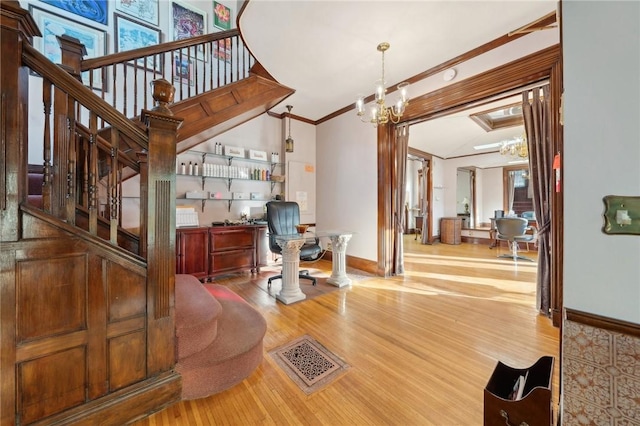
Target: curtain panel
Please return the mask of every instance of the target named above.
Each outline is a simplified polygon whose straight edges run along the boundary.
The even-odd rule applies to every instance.
[[[395,240],[394,257],[394,270],[397,275],[404,273],[404,257],[403,238],[405,226],[404,209],[406,201],[406,175],[408,156],[409,124],[402,124],[396,127],[396,150],[395,154],[396,164],[396,179],[395,181],[396,185],[395,192],[396,196],[395,221]]]
[[[550,317],[551,287],[551,270],[550,231],[551,227],[550,204],[553,188],[552,164],[554,155],[551,128],[550,90],[548,85],[522,92],[523,114],[529,154],[530,184],[533,188],[533,203],[538,227],[538,260],[537,283],[537,306],[541,314]]]

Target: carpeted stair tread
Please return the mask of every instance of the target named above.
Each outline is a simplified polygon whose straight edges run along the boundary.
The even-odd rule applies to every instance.
[[[266,332],[266,322],[260,313],[236,294],[222,285],[212,284],[201,284],[204,288],[214,295],[222,307],[222,313],[218,319],[218,336],[215,341],[201,351],[185,358],[179,359],[175,369],[182,375],[183,380],[182,399],[188,400],[205,397],[225,390],[240,382],[254,371],[263,359],[263,339]]]
[[[175,294],[176,330],[178,360],[184,358],[201,351],[215,341],[218,335],[218,318],[222,312],[222,306],[203,286],[201,282],[192,275],[176,274]]]

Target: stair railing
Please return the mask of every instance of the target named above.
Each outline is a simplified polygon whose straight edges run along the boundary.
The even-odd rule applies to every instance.
[[[164,170],[149,164],[148,156],[154,157],[149,143],[154,134],[158,135],[155,150],[162,144],[168,158],[175,158],[175,132],[170,144],[171,134],[170,129],[179,127],[181,120],[168,117],[163,121],[172,123],[158,132],[148,126],[144,130],[82,84],[79,76],[63,65],[56,66],[28,43],[23,43],[22,63],[43,77],[42,97],[44,106],[42,145],[44,162],[43,167],[43,210],[68,223],[144,257],[148,251],[145,246],[148,217],[142,216],[155,208],[148,209],[150,183],[160,175],[165,183],[167,175],[174,173],[173,166]],[[121,229],[122,221],[122,171],[125,167],[133,169],[141,175],[139,192],[141,208],[140,227],[140,242],[123,241]],[[87,111],[86,124],[78,120],[79,111]],[[136,162],[126,152],[133,150],[139,154],[140,160]],[[109,129],[107,138],[100,131],[99,122]],[[154,111],[145,111],[147,123],[153,120]],[[159,115],[171,115],[165,104]],[[31,146],[38,145],[33,143],[35,135],[30,134]],[[164,82],[165,86],[173,90],[169,82]]]
[[[150,82],[157,79],[162,78],[176,85],[175,102],[199,95],[245,78],[249,76],[250,70],[256,61],[242,40],[237,29],[234,29],[160,44],[156,45],[83,60],[80,67],[88,86],[93,88],[96,93],[126,116],[131,117],[143,109],[150,109],[152,101]]]

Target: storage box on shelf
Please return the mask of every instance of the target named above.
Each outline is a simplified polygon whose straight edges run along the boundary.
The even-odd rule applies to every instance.
[[[284,164],[276,161],[266,161],[259,158],[266,158],[266,153],[253,151],[252,158],[244,158],[239,156],[240,150],[236,149],[232,155],[227,155],[196,151],[188,151],[184,154],[201,159],[201,164],[190,162],[191,163],[182,162],[178,168],[178,176],[196,177],[202,180],[202,192],[192,191],[186,194],[186,198],[201,199],[203,212],[206,200],[227,201],[230,212],[233,201],[242,200],[260,201],[265,202],[271,200],[275,186],[284,182],[284,175],[274,175],[275,170],[283,168]],[[258,192],[230,192],[234,181],[249,181],[270,186],[270,192],[266,193],[264,191]],[[208,179],[227,182],[226,192],[214,190],[209,193],[205,192],[205,183]],[[277,154],[272,154],[272,160],[280,158]],[[263,194],[260,198],[254,194]]]

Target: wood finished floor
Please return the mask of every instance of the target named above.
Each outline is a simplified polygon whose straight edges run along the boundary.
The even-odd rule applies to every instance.
[[[535,308],[536,264],[497,259],[495,250],[482,245],[421,245],[410,236],[405,236],[405,276],[387,279],[367,278],[354,282],[351,286],[293,305],[284,305],[245,279],[220,280],[243,297],[263,314],[269,326],[264,341],[264,358],[258,369],[248,378],[230,390],[203,399],[178,403],[135,423],[140,426],[199,425],[481,425],[483,421],[483,390],[498,360],[514,367],[527,367],[543,355],[556,356],[554,395],[557,400],[559,332],[548,319],[539,315]],[[324,389],[307,397],[272,360],[266,352],[304,334],[309,334],[348,363],[350,371]],[[331,270],[330,263],[321,261],[312,266]],[[266,279],[269,273],[262,272],[257,279]],[[524,254],[535,258],[535,251]]]

